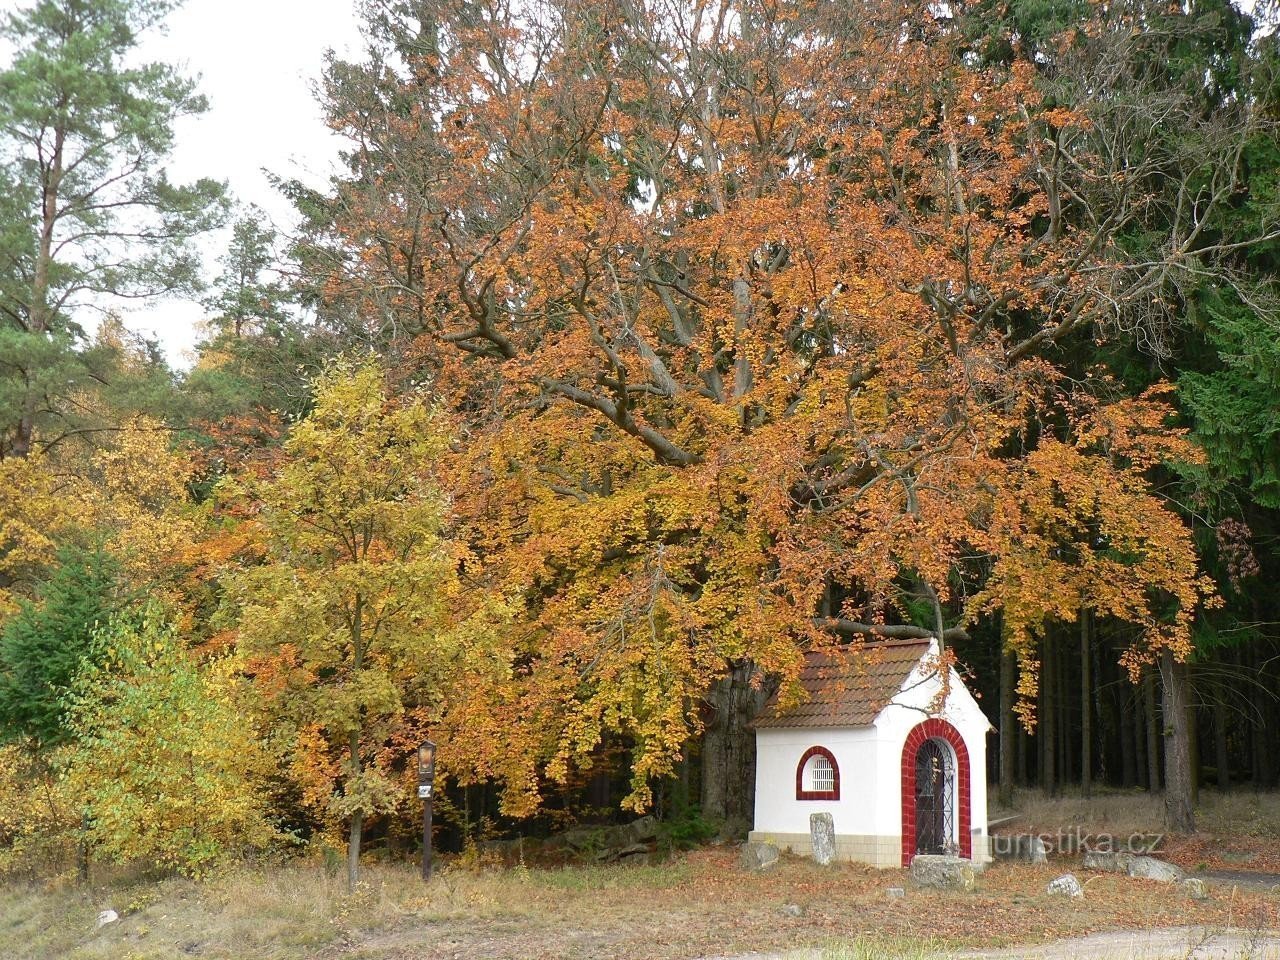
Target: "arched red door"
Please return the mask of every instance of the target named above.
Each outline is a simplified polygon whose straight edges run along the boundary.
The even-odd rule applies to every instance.
[[[961,857],[972,858],[970,792],[971,788],[969,755],[963,739],[953,724],[939,718],[929,718],[911,730],[904,743],[901,761],[902,847],[902,865],[906,867],[917,853],[944,852],[955,836]],[[947,769],[952,754],[954,759],[954,769]]]

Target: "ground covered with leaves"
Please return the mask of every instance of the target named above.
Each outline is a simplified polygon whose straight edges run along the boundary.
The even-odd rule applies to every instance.
[[[1280,902],[1269,894],[1216,887],[1208,902],[1187,901],[1162,884],[1107,874],[1088,875],[1082,902],[1047,897],[1044,886],[1065,864],[992,866],[972,894],[912,890],[904,871],[883,871],[850,864],[823,869],[806,860],[786,858],[768,874],[748,874],[738,866],[735,848],[706,849],[657,865],[536,869],[520,867],[473,869],[446,866],[425,886],[409,867],[372,868],[357,894],[348,897],[341,877],[309,864],[226,873],[199,883],[177,879],[58,889],[11,886],[0,898],[0,957],[163,960],[189,957],[285,960],[296,958],[387,960],[510,958],[690,958],[814,947],[841,952],[873,946],[875,955],[915,957],[965,948],[1039,942],[1101,930],[1200,925],[1213,929],[1260,930],[1280,926]],[[106,907],[117,910],[122,919],[95,932],[95,916]],[[888,889],[905,886],[906,898],[890,897]]]

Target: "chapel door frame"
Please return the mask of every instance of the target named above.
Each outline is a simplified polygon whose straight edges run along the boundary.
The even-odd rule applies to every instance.
[[[969,754],[963,738],[958,730],[949,722],[940,718],[928,718],[907,733],[903,747],[901,762],[901,803],[902,813],[901,850],[902,866],[908,866],[916,854],[917,835],[916,802],[916,760],[920,748],[928,739],[943,740],[953,751],[955,762],[955,811],[960,857],[972,859],[971,808],[971,774]]]

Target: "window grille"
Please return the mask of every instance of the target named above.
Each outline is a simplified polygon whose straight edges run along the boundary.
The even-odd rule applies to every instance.
[[[815,755],[810,762],[810,781],[809,790],[816,792],[829,792],[834,790],[834,770],[829,760],[824,755]]]

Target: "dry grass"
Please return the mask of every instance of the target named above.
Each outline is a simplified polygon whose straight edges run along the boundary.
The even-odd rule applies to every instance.
[[[1163,798],[1144,791],[1100,789],[1088,800],[1071,790],[1056,798],[1047,798],[1034,791],[1022,791],[1015,794],[1013,805],[1009,810],[991,810],[992,819],[1016,813],[1018,820],[1009,827],[1022,833],[1056,829],[1063,826],[1080,825],[1095,831],[1108,831],[1116,834],[1162,830],[1164,818]],[[1280,838],[1280,793],[1270,792],[1235,791],[1223,794],[1211,789],[1201,789],[1197,811],[1198,827],[1206,832],[1224,835],[1247,834]]]
[[[1190,870],[1244,870],[1280,874],[1280,792],[1233,791],[1225,794],[1203,788],[1196,811],[1199,832],[1193,837],[1164,837],[1156,852]],[[1111,835],[1122,840],[1134,835],[1161,835],[1164,830],[1163,800],[1141,791],[1102,790],[1086,801],[1077,792],[1050,799],[1031,792],[1017,794],[1012,809],[992,813],[993,818],[1015,814],[1018,819],[1002,828],[1005,832],[1042,834],[1053,838],[1074,832],[1094,836]]]
[[[790,857],[766,875],[743,873],[732,849],[710,849],[656,866],[471,871],[445,868],[425,887],[411,867],[370,867],[360,891],[348,897],[341,879],[312,864],[229,872],[200,883],[176,880],[119,884],[89,890],[10,888],[0,893],[0,957],[48,960],[171,960],[193,957],[245,960],[385,960],[575,958],[602,960],[699,957],[816,947],[842,958],[895,957],[918,960],[954,949],[1048,940],[1100,930],[1199,924],[1214,928],[1277,925],[1276,901],[1258,894],[1217,895],[1205,903],[1185,901],[1160,885],[1108,874],[1091,879],[1086,900],[1067,902],[1044,895],[1045,885],[1061,868],[1000,865],[986,872],[974,894],[908,891],[905,899],[888,898],[887,887],[908,886],[904,873],[844,864],[827,869]],[[94,917],[106,906],[121,912],[122,920],[94,934]],[[783,905],[797,905],[802,915],[792,916]]]

